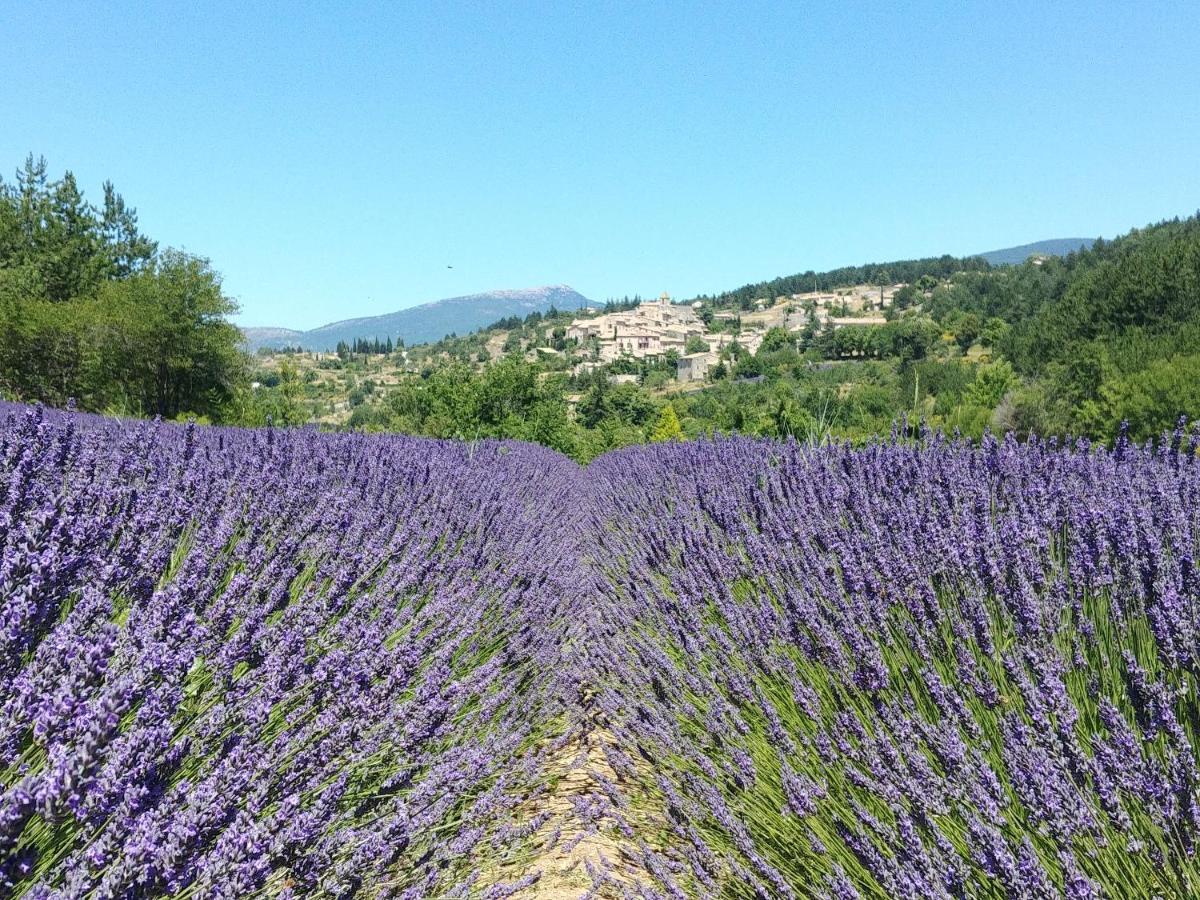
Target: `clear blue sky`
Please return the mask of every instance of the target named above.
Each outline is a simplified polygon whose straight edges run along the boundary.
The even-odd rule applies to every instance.
[[[0,2],[0,167],[8,179],[29,151],[46,155],[54,174],[70,167],[94,199],[106,177],[138,208],[145,231],[162,242],[210,257],[242,305],[241,323],[305,326],[488,289],[565,282],[595,299],[636,293],[687,296],[797,271],[947,252],[962,254],[1052,237],[1108,235],[1200,208],[1200,3],[615,4],[528,3],[234,4],[31,4]]]

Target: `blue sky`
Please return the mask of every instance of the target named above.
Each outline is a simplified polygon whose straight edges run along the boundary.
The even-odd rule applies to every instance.
[[[241,306],[240,323],[305,327],[477,291],[564,282],[595,299],[634,293],[688,296],[797,271],[947,252],[964,254],[1051,237],[1109,235],[1200,207],[1200,3],[693,4],[635,3],[128,4],[37,5],[0,2],[0,169],[8,179],[29,151],[45,155],[54,174],[70,167],[94,199],[106,177],[138,208],[144,230],[162,242],[210,257]]]

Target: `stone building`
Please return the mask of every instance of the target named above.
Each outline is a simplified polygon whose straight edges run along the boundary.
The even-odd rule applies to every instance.
[[[712,351],[681,355],[677,362],[677,379],[681,382],[702,382],[706,380],[709,374],[716,366],[719,360],[719,353]]]

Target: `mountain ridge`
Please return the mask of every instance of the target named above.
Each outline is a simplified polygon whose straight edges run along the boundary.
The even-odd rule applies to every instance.
[[[564,283],[523,289],[502,289],[474,294],[443,298],[393,312],[338,320],[305,331],[280,327],[246,327],[241,330],[248,349],[295,347],[316,351],[333,351],[341,340],[351,344],[356,338],[403,341],[410,345],[438,340],[451,333],[465,334],[512,315],[525,316],[533,312],[546,312],[552,305],[562,310],[598,305]]]

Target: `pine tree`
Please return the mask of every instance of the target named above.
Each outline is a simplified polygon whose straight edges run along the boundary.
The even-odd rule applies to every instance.
[[[107,180],[103,185],[104,205],[100,227],[109,254],[110,278],[124,278],[143,268],[153,259],[157,249],[157,243],[142,235],[138,230],[136,209],[126,205],[122,196],[116,192],[111,182]]]

